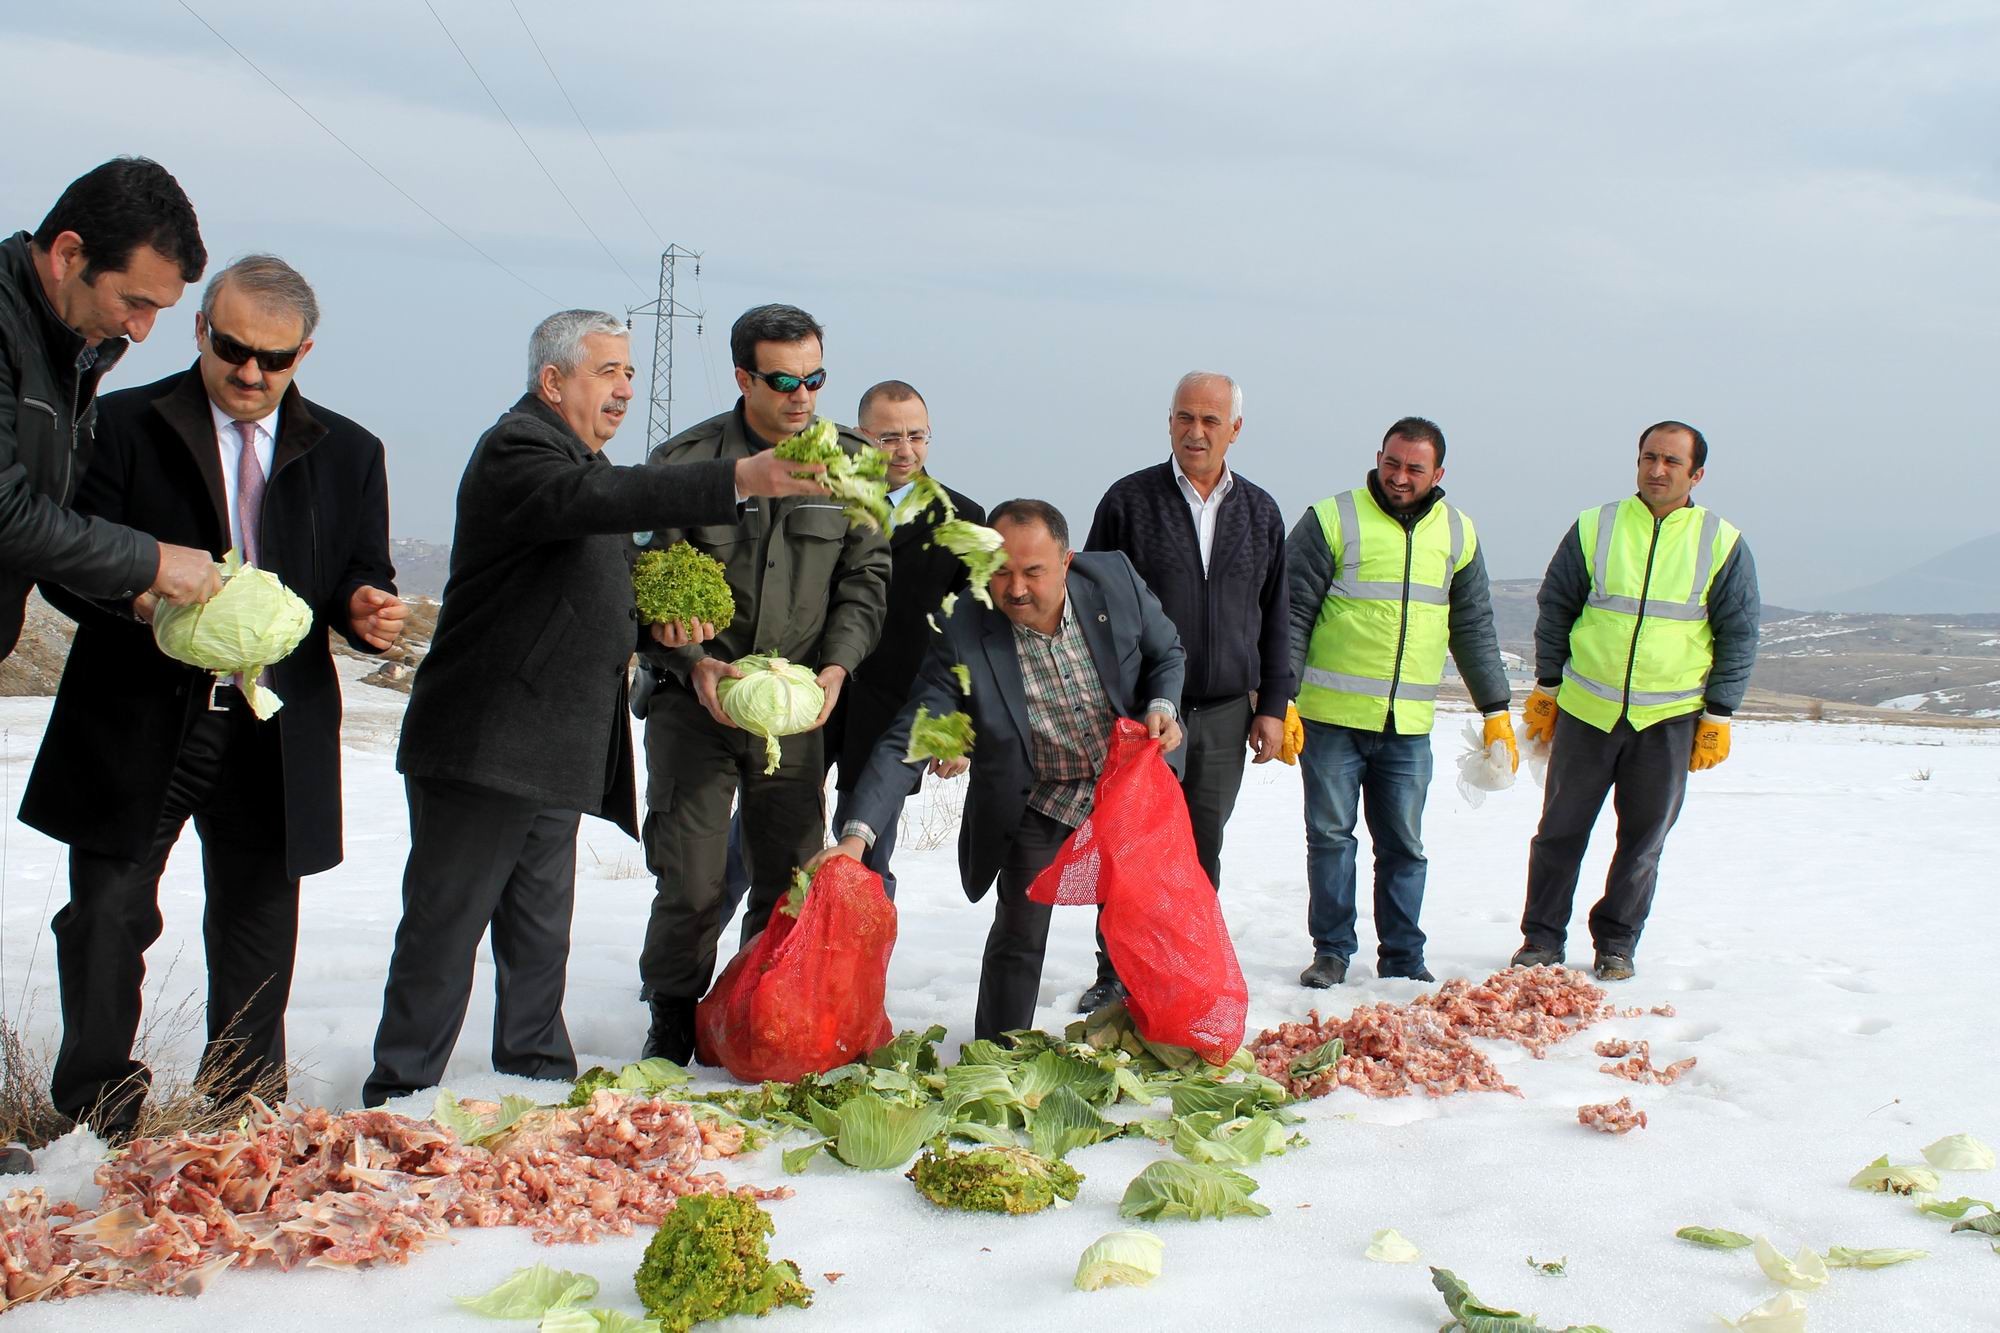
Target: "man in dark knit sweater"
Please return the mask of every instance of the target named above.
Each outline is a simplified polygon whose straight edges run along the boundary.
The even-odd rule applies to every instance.
[[[1178,630],[1188,663],[1181,711],[1187,746],[1183,785],[1200,863],[1218,889],[1223,832],[1234,806],[1244,771],[1246,744],[1259,764],[1278,757],[1286,708],[1292,694],[1285,528],[1278,504],[1268,493],[1228,468],[1225,456],[1242,429],[1241,388],[1227,375],[1196,371],[1180,379],[1169,413],[1170,459],[1125,476],[1109,489],[1096,510],[1085,549],[1121,551],[1129,558]],[[1097,982],[1080,999],[1085,1012],[1122,997],[1122,989],[1100,945]]]

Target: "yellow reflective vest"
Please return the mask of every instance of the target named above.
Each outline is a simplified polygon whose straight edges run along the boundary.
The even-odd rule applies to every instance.
[[[1588,563],[1589,594],[1573,627],[1557,705],[1565,712],[1608,733],[1622,716],[1638,731],[1669,718],[1699,711],[1713,658],[1713,636],[1708,617],[1709,591],[1740,536],[1739,530],[1705,507],[1688,505],[1658,520],[1637,496],[1582,512],[1576,524],[1580,543]]]
[[[1430,732],[1449,642],[1450,584],[1477,553],[1477,536],[1470,518],[1440,499],[1409,529],[1382,509],[1365,486],[1323,500],[1314,506],[1333,561],[1333,577],[1313,627],[1296,704],[1302,718],[1376,732],[1385,730],[1392,708],[1397,734],[1421,735]]]

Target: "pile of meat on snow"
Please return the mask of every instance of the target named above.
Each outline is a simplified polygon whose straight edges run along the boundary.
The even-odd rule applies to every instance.
[[[399,1262],[454,1226],[526,1226],[539,1242],[586,1242],[659,1222],[684,1194],[730,1192],[721,1175],[700,1165],[741,1151],[744,1128],[697,1117],[690,1105],[601,1090],[583,1108],[534,1110],[487,1146],[467,1146],[439,1125],[375,1109],[346,1112],[255,1103],[238,1129],[217,1133],[136,1140],[95,1174],[103,1195],[95,1209],[48,1201],[41,1189],[17,1190],[0,1205],[0,1309],[22,1301],[110,1290],[195,1294],[228,1266],[355,1268]],[[737,1192],[764,1199],[790,1193],[744,1189]]]
[[[1260,1072],[1283,1083],[1292,1096],[1311,1099],[1343,1086],[1373,1097],[1401,1097],[1419,1089],[1434,1097],[1470,1090],[1520,1093],[1470,1041],[1473,1037],[1515,1041],[1540,1059],[1549,1047],[1598,1022],[1645,1013],[1671,1017],[1672,1007],[1619,1009],[1581,971],[1555,966],[1506,969],[1478,982],[1455,978],[1406,1004],[1359,1005],[1346,1020],[1321,1020],[1315,1009],[1305,1022],[1289,1022],[1259,1034],[1249,1045]],[[1693,1060],[1652,1071],[1642,1042],[1638,1062],[1645,1072],[1625,1072],[1611,1065],[1604,1069],[1638,1080],[1672,1082]],[[1306,1058],[1336,1037],[1343,1042],[1343,1054],[1335,1065],[1316,1069]],[[1304,1060],[1306,1068],[1295,1074],[1292,1065]],[[1622,1056],[1635,1048],[1620,1042]]]

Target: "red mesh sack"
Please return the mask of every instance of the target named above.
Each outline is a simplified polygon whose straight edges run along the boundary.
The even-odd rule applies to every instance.
[[[830,857],[816,873],[796,918],[780,903],[766,928],[737,954],[696,1009],[697,1058],[704,1064],[723,1067],[742,1082],[791,1081],[848,1063],[894,1038],[884,1006],[885,975],[896,937],[896,914],[878,875],[850,857]]]
[[[1147,1041],[1191,1048],[1213,1064],[1224,1064],[1243,1043],[1248,994],[1216,894],[1199,861],[1180,784],[1141,722],[1117,720],[1091,811],[1029,888],[1031,900],[1051,905],[1102,904],[1100,924],[1107,952],[1129,994],[1126,1003],[1139,1032]]]

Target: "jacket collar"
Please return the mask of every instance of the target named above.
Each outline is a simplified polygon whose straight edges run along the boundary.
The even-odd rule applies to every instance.
[[[164,390],[150,400],[153,409],[181,441],[203,479],[221,532],[228,533],[226,493],[212,409],[197,366],[193,367],[164,383]],[[327,427],[312,413],[295,382],[287,386],[278,408],[278,434],[274,448],[271,477],[274,481],[286,466],[312,449],[326,435]]]
[[[31,234],[23,230],[0,244],[0,270],[4,270],[9,286],[16,287],[23,314],[39,330],[50,355],[53,368],[66,385],[79,375],[78,359],[89,343],[61,319],[46,295],[31,256]],[[129,347],[129,341],[121,336],[97,344],[95,361],[89,373],[93,383],[121,359]]]
[[[576,453],[587,459],[602,457],[601,451],[592,451],[556,410],[531,391],[523,395],[512,408],[512,412],[529,416],[558,433],[565,443],[573,448]]]

